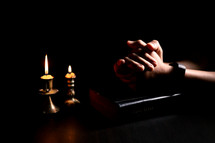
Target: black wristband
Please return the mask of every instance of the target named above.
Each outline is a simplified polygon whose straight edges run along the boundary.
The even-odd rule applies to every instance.
[[[173,70],[172,74],[175,78],[179,79],[183,79],[186,71],[186,67],[182,64],[180,64],[176,62],[173,62],[168,65],[173,66]]]

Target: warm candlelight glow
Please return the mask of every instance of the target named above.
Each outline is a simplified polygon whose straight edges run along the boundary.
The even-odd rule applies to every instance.
[[[46,53],[45,58],[45,75],[42,76],[41,79],[46,79],[47,80],[55,78],[53,76],[48,74],[48,58]]]
[[[47,76],[48,72],[48,58],[46,53],[45,58],[45,73]]]
[[[69,73],[73,72],[72,71],[71,65],[69,65],[68,70]]]
[[[45,75],[41,76],[41,79],[49,80],[55,78],[51,75]]]
[[[69,65],[68,68],[68,73],[64,76],[67,78],[76,78],[75,72],[74,74],[72,71],[71,65]]]

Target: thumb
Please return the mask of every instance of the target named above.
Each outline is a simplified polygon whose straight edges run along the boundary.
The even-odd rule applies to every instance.
[[[151,42],[147,43],[147,45],[146,46],[151,50],[156,52],[163,61],[163,51],[161,47],[159,42],[156,40],[152,40]]]
[[[124,64],[125,64],[125,60],[123,59],[119,59],[114,65],[114,71],[118,73],[120,70],[120,68],[121,70]]]
[[[141,40],[138,40],[134,41],[128,40],[127,43],[127,45],[131,48],[135,50],[139,48],[144,48],[146,45],[146,43]]]

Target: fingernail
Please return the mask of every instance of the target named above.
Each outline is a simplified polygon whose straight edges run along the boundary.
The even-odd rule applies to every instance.
[[[145,68],[142,64],[141,69],[142,72],[143,70],[144,72]]]

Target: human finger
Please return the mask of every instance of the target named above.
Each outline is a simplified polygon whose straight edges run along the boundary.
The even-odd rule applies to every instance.
[[[131,49],[132,47],[132,52],[138,52],[142,51],[147,52],[149,53],[153,51],[155,49],[150,48],[152,47],[147,47],[147,45],[144,41],[140,40],[132,41],[128,40],[127,43],[127,44]]]
[[[152,71],[153,70],[156,65],[157,67],[157,63],[156,60],[147,53],[145,53],[144,59],[143,57],[136,54],[137,53],[131,53],[133,54],[129,54],[129,58],[130,58],[139,63],[143,65],[144,65],[145,69],[150,70],[148,71]]]
[[[117,76],[121,78],[127,78],[128,77],[129,78],[131,76],[132,72],[130,68],[129,69],[125,63],[125,60],[123,59],[119,59],[114,65],[114,70]]]
[[[117,62],[117,66],[121,67],[124,63],[125,65],[125,60],[123,59],[119,59]]]
[[[141,64],[128,57],[123,58],[125,59],[125,62],[128,68],[132,69],[130,70],[139,71],[144,71],[145,69],[144,65]]]
[[[135,49],[142,48],[147,45],[146,43],[141,40],[139,40],[133,41],[129,40],[128,39],[127,44],[130,48]]]
[[[125,65],[125,60],[123,59],[119,59],[114,65],[114,70],[116,73],[120,73],[118,72],[122,69],[123,65],[124,63]]]
[[[161,47],[159,42],[156,40],[152,40],[151,42],[147,43],[146,47],[148,47],[148,49],[152,49],[151,50],[156,52],[163,61],[163,51]]]

